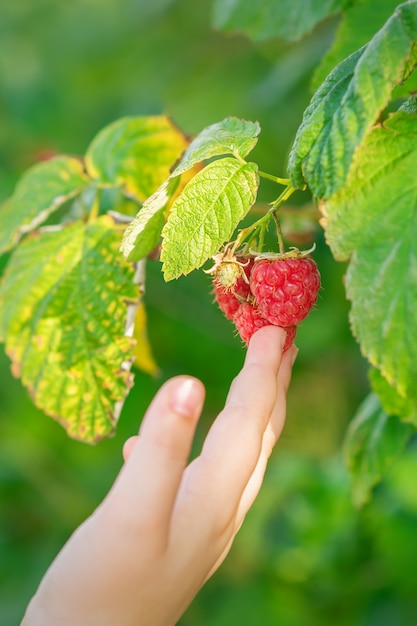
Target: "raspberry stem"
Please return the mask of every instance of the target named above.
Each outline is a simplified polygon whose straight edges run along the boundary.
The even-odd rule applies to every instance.
[[[275,176],[265,172],[258,170],[259,176],[285,186],[287,188],[290,184],[290,180]]]
[[[271,203],[271,207],[268,212],[256,221],[250,226],[244,229],[240,230],[239,234],[231,250],[233,255],[241,244],[241,243],[249,238],[249,242],[250,244],[255,237],[257,231],[259,234],[259,238],[258,243],[259,251],[262,251],[265,233],[271,218],[274,219],[276,225],[278,242],[281,254],[285,254],[285,250],[281,228],[277,214],[280,206],[294,193],[295,189],[289,184],[275,201]]]

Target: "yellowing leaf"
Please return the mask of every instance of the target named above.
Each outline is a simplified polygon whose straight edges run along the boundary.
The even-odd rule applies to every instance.
[[[156,190],[170,175],[171,169],[188,145],[186,138],[165,116],[153,116],[149,117],[128,117],[118,120],[101,131],[92,142],[86,153],[86,164],[87,170],[93,179],[105,184],[122,186],[126,192],[135,196],[138,200],[143,201],[153,194]]]
[[[134,327],[134,332],[133,336],[136,342],[134,349],[134,365],[139,369],[153,376],[158,374],[159,370],[153,355],[150,343],[149,342],[147,332],[147,317],[145,307],[143,301],[141,301],[138,306],[136,313]]]
[[[99,219],[91,224],[77,223],[55,231],[44,231],[28,237],[16,250],[12,256],[0,286],[0,337],[6,344],[6,350],[12,361],[14,374],[19,376],[30,392],[36,405],[65,426],[70,436],[91,443],[112,434],[124,399],[132,383],[129,367],[133,356],[133,341],[125,335],[128,303],[135,303],[138,299],[138,290],[133,281],[133,269],[118,252],[121,234]]]

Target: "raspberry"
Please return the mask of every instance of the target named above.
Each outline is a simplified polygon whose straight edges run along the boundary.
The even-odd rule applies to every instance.
[[[286,332],[286,340],[283,348],[283,352],[284,352],[290,348],[294,341],[296,336],[297,331],[297,327],[298,326],[294,325],[285,328]]]
[[[320,286],[320,275],[313,259],[304,257],[300,258],[292,257],[276,259],[263,259],[256,262],[251,272],[250,287],[256,301],[260,313],[272,324],[284,327],[296,325],[307,316],[312,306],[316,303]]]
[[[246,300],[250,294],[250,287],[248,282],[246,282],[243,276],[239,276],[232,288],[224,287],[216,277],[213,282],[215,297],[220,308],[228,319],[232,320],[234,315],[239,307],[241,300]],[[242,265],[242,270],[244,271],[248,281],[250,276],[252,265],[253,267],[253,259],[250,259],[247,265]]]
[[[257,308],[246,301],[238,306],[237,310],[233,316],[233,320],[241,338],[247,345],[251,337],[259,328],[270,324],[259,312]]]
[[[260,314],[260,313],[257,307],[254,306],[247,302],[240,304],[233,318],[233,320],[241,338],[247,345],[253,335],[258,329],[271,324]],[[295,338],[297,330],[297,326],[293,325],[285,329],[287,333],[285,343],[283,348],[283,352],[289,349]]]

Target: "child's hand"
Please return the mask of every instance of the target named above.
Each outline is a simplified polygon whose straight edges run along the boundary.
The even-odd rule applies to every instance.
[[[204,390],[201,381],[183,376],[172,379],[161,388],[145,415],[139,435],[127,441],[124,448],[125,464],[107,497],[88,520],[78,528],[51,565],[29,607],[22,626],[167,626],[175,624],[206,580],[224,559],[241,524],[261,486],[268,458],[283,426],[286,407],[286,395],[296,351],[294,347],[281,356],[286,333],[277,327],[268,326],[259,330],[252,338],[243,368],[231,385],[225,407],[211,427],[200,455],[187,465],[195,428],[203,406]]]

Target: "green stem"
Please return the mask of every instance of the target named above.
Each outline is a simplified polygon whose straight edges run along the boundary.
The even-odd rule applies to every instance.
[[[289,179],[280,178],[265,172],[259,171],[258,170],[259,176],[272,181],[278,184],[279,184],[283,185],[287,187],[291,184]]]
[[[285,252],[282,233],[277,214],[280,206],[297,190],[290,185],[288,185],[274,202],[271,203],[271,207],[268,212],[256,221],[250,226],[241,230],[231,250],[232,255],[244,241],[249,238],[249,243],[253,240],[257,230],[260,233],[259,243],[263,245],[264,238],[270,219],[274,219],[277,229],[278,241],[281,253],[284,254]]]
[[[275,222],[277,233],[278,242],[281,256],[285,254],[285,247],[282,232],[281,226],[278,218],[276,210],[272,211],[273,218]]]

